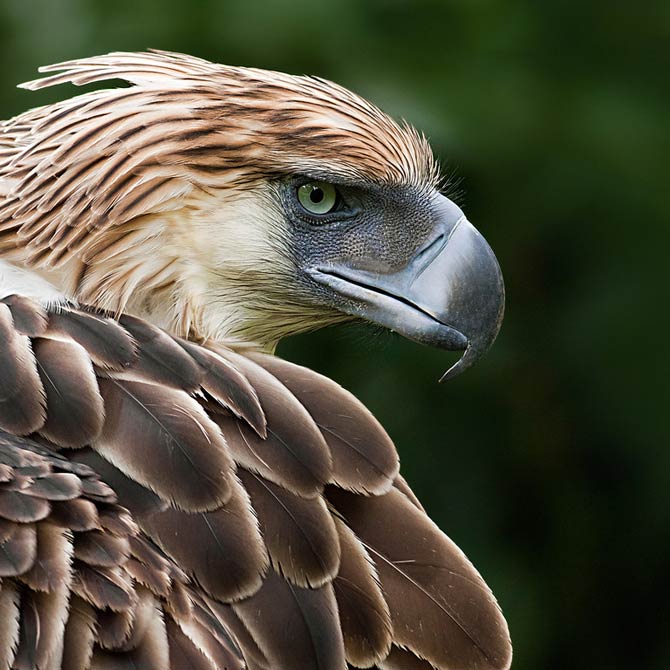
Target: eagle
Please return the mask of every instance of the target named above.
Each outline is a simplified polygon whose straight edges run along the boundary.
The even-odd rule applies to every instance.
[[[0,670],[345,670],[350,667],[389,670],[504,670],[512,663],[508,627],[492,592],[461,550],[432,522],[399,471],[397,450],[380,424],[356,398],[332,380],[273,355],[282,337],[345,321],[362,319],[427,345],[463,353],[445,379],[465,370],[489,348],[501,326],[504,286],[494,253],[456,204],[441,194],[438,165],[424,136],[343,87],[320,78],[216,64],[187,55],[151,51],[109,54],[43,67],[46,77],[21,85],[26,89],[125,81],[28,111],[0,124]]]

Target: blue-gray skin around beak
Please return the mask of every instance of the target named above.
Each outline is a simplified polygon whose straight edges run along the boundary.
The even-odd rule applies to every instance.
[[[464,354],[442,377],[440,381],[449,380],[475,363],[491,346],[500,328],[504,310],[504,285],[499,265],[489,245],[456,205],[442,196],[437,196],[433,206],[434,227],[427,241],[400,271],[385,274],[341,266],[318,267],[310,273],[314,279],[350,299],[349,313],[389,328],[410,339],[432,346],[449,350],[464,350]]]

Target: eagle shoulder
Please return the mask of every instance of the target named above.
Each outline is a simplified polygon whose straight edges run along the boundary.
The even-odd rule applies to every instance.
[[[134,317],[111,318],[109,314],[76,305],[45,306],[14,294],[0,302],[0,668],[218,668],[342,670],[347,667],[507,668],[511,656],[507,626],[489,589],[463,553],[429,519],[398,472],[398,456],[391,440],[370,412],[332,380],[275,357],[186,342]]]

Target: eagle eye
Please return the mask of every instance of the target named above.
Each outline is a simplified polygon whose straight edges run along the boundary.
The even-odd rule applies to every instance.
[[[326,182],[318,181],[312,181],[301,185],[297,189],[297,196],[300,204],[307,213],[314,215],[324,215],[333,212],[339,204],[340,197],[338,191],[334,185]]]

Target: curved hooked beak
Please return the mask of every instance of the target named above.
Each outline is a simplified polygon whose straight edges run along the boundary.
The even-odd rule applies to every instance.
[[[402,270],[388,274],[371,272],[338,264],[312,269],[310,273],[314,279],[350,299],[349,313],[384,326],[413,340],[432,346],[449,350],[464,351],[463,356],[441,377],[440,382],[450,379],[474,364],[491,346],[500,328],[504,310],[504,285],[499,265],[489,245],[456,205],[443,196],[437,196],[433,206],[434,228],[427,242],[419,249]]]

